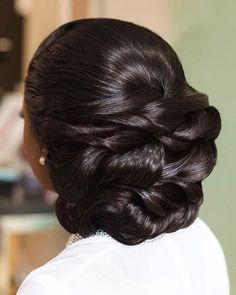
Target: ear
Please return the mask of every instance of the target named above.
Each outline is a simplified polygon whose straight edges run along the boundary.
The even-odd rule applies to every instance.
[[[38,143],[39,147],[40,155],[44,157],[48,157],[47,156],[49,152],[45,144],[39,139],[38,138]]]
[[[43,146],[40,146],[40,151],[42,156],[46,157],[48,154],[49,153],[47,147],[45,145],[41,145]]]
[[[45,165],[40,165],[39,163],[36,176],[38,178],[45,188],[51,191],[55,191],[55,190],[52,183],[47,166]],[[44,145],[40,145],[40,155],[46,158],[49,153],[49,152],[46,146]]]

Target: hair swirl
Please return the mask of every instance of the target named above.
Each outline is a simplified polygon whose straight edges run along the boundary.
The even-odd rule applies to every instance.
[[[197,216],[199,208],[203,201],[202,181],[210,174],[216,164],[217,152],[215,142],[221,128],[220,114],[215,107],[209,105],[208,96],[196,90],[187,83],[182,66],[176,54],[169,44],[158,35],[148,29],[126,21],[104,18],[73,21],[61,26],[44,40],[36,52],[30,64],[25,85],[25,97],[33,129],[41,142],[47,146],[49,153],[46,163],[55,188],[59,196],[56,202],[56,213],[59,221],[66,230],[72,233],[79,233],[85,237],[92,235],[99,228],[104,230],[117,240],[128,245],[134,245],[167,232],[172,232],[190,225]]]

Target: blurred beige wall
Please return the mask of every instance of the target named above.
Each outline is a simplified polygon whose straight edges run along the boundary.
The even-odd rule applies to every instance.
[[[16,0],[16,8],[20,14],[24,16],[24,35],[23,48],[24,52],[23,59],[23,77],[24,77],[30,60],[33,54],[42,40],[51,32],[55,29],[60,25],[73,19],[76,15],[74,15],[74,11],[78,11],[77,16],[84,17],[83,13],[79,13],[81,9],[78,9],[78,5],[82,5],[82,3],[87,1],[75,0],[33,0]],[[76,9],[74,9],[75,1],[77,4]]]
[[[170,35],[170,8],[169,1],[157,0],[150,0],[146,1],[140,0],[118,0],[89,0],[88,3],[88,17],[104,17],[115,18],[130,21],[147,27],[158,33],[162,36],[168,40]]]

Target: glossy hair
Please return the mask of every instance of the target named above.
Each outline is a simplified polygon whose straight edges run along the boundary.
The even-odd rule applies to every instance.
[[[157,34],[148,29],[130,22],[107,18],[91,18],[69,22],[59,27],[42,42],[31,61],[25,83],[25,99],[32,127],[39,141],[47,147],[49,154],[46,162],[53,184],[58,196],[55,206],[57,217],[62,226],[70,233],[78,233],[84,237],[92,236],[98,228],[105,231],[118,241],[127,245],[135,245],[164,233],[174,232],[193,223],[198,214],[199,208],[203,201],[202,181],[210,174],[216,163],[217,153],[215,142],[221,128],[221,119],[217,108],[209,105],[208,96],[196,90],[187,83],[181,63],[171,46]]]

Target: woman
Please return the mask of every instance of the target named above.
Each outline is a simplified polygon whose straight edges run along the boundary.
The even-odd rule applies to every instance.
[[[211,172],[216,164],[217,154],[215,142],[221,128],[220,114],[215,107],[209,105],[207,95],[199,92],[187,83],[181,64],[175,52],[161,37],[148,29],[129,22],[106,18],[76,20],[61,26],[42,42],[31,61],[25,83],[25,95],[23,114],[25,119],[24,136],[24,146],[25,152],[35,174],[45,187],[58,193],[55,209],[59,222],[72,235],[65,249],[49,262],[29,274],[18,291],[18,295],[35,294],[114,294],[143,294],[220,295],[229,294],[227,267],[222,249],[217,239],[208,227],[198,216],[199,208],[203,201],[202,182]]]

